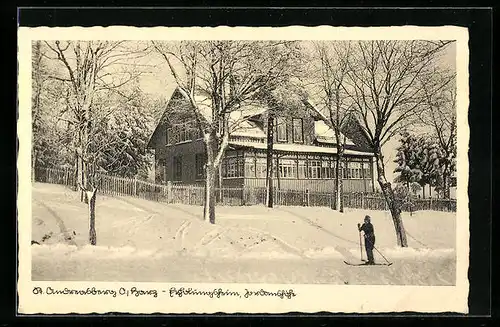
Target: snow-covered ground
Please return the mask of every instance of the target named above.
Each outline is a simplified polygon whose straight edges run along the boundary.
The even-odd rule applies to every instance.
[[[215,226],[201,221],[202,206],[170,205],[127,197],[111,197],[98,195],[96,206],[97,246],[88,246],[88,218],[86,205],[78,201],[78,194],[62,186],[36,183],[33,188],[32,240],[41,244],[32,246],[32,279],[37,280],[149,281],[194,282],[326,283],[337,284],[384,284],[455,285],[455,215],[451,213],[425,211],[404,215],[404,222],[407,232],[409,247],[404,249],[397,247],[391,218],[389,212],[346,209],[343,215],[328,208],[294,207],[279,207],[271,209],[262,206],[216,207],[217,220]],[[370,215],[375,228],[377,249],[394,265],[353,267],[344,264],[343,260],[360,262],[359,234],[356,225],[366,214]],[[385,262],[384,258],[375,251],[375,261]]]

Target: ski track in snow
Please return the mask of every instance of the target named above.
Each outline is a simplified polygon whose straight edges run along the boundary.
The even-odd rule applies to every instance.
[[[175,238],[178,243],[178,246],[179,250],[185,250],[184,245],[185,241],[186,231],[189,227],[191,225],[191,221],[187,220],[184,220],[184,221],[181,225],[177,230],[175,234]]]
[[[280,210],[292,215],[298,218],[321,231],[322,231],[332,236],[347,242],[358,245],[360,243],[345,238],[338,235],[326,229],[320,225],[315,223],[306,217],[282,208],[281,207],[277,209]]]
[[[390,267],[378,266],[375,271],[370,267],[348,267],[341,260],[359,260],[359,242],[347,238],[356,234],[349,229],[339,229],[348,236],[343,237],[333,232],[338,224],[349,223],[358,213],[353,216],[351,212],[341,218],[330,212],[316,208],[297,208],[298,212],[280,207],[270,210],[259,207],[221,207],[225,222],[215,226],[206,223],[194,210],[199,211],[197,206],[181,206],[152,202],[150,208],[146,200],[121,197],[103,197],[101,214],[104,219],[98,221],[101,234],[114,246],[77,246],[66,227],[82,228],[81,217],[87,217],[86,206],[70,206],[75,200],[72,196],[61,197],[56,188],[52,188],[45,194],[43,184],[37,186],[33,197],[35,202],[40,205],[33,228],[44,225],[43,217],[48,223],[52,218],[56,223],[41,231],[59,229],[68,244],[32,245],[32,272],[35,279],[85,280],[162,281],[174,281],[197,282],[201,281],[227,282],[376,284],[451,285],[455,283],[455,249],[440,247],[450,244],[450,239],[440,240],[434,234],[446,233],[450,215],[431,213],[437,224],[430,226],[423,224],[421,230],[414,219],[414,231],[436,246],[425,248],[408,248],[388,247],[387,235],[379,250],[394,264]],[[61,206],[48,206],[45,201],[54,197],[61,202]],[[373,212],[382,226],[387,226],[381,213]],[[229,222],[243,212],[246,216],[237,223]],[[117,200],[140,210],[131,210],[118,204]],[[130,246],[124,246],[124,237],[131,237]],[[376,262],[383,262],[382,258],[375,252]],[[272,216],[269,224],[265,222],[267,215]],[[298,224],[293,224],[292,217],[298,218]],[[89,230],[76,231],[84,235]],[[316,220],[307,219],[306,214]],[[314,234],[313,229],[321,232]],[[276,215],[280,211],[285,214]]]
[[[211,231],[205,234],[200,240],[197,244],[196,247],[209,245],[214,242],[217,238],[223,236],[225,232],[225,230],[221,230],[221,228],[218,228],[218,229]]]
[[[76,242],[73,239],[73,238],[68,231],[62,219],[53,209],[43,202],[35,199],[33,200],[36,202],[46,209],[51,215],[55,220],[60,230],[64,237],[64,240],[69,243],[68,244],[72,245],[77,246]]]
[[[256,228],[250,228],[249,226],[248,230],[254,231],[266,236],[270,238],[275,242],[282,248],[287,252],[290,253],[297,255],[303,258],[307,258],[303,253],[301,250],[287,243],[283,240],[278,237],[267,232]]]

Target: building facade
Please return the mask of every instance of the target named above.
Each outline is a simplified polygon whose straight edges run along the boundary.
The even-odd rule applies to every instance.
[[[274,135],[273,164],[274,188],[290,190],[308,190],[318,192],[331,192],[334,187],[337,158],[335,134],[306,105],[299,110],[292,110],[293,114],[282,115],[276,114]],[[179,92],[174,92],[165,112],[157,126],[148,144],[148,148],[155,149],[155,182],[160,183],[171,182],[177,184],[203,184],[204,180],[205,149],[203,141],[189,110],[175,110],[182,100]],[[264,106],[253,106],[248,110],[246,119],[237,126],[231,134],[228,148],[223,159],[220,171],[223,187],[254,188],[264,188],[266,183],[267,115],[268,109]],[[340,163],[344,188],[344,192],[374,192],[374,157],[368,147],[360,141],[359,132],[351,129],[342,130],[345,147],[344,162]]]

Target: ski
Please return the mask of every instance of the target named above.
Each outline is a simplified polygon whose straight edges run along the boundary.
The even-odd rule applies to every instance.
[[[345,261],[343,262],[346,264],[352,266],[372,266],[366,263],[352,263]],[[390,266],[392,265],[392,261],[391,263],[376,263],[372,265],[385,266]]]

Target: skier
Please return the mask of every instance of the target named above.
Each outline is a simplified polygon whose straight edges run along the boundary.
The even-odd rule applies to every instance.
[[[374,228],[370,221],[370,218],[367,214],[364,219],[364,222],[362,226],[360,223],[357,224],[359,232],[363,231],[364,233],[365,244],[365,248],[367,255],[368,260],[366,264],[369,265],[373,265],[375,264],[373,255],[373,251],[375,243],[375,239]]]

